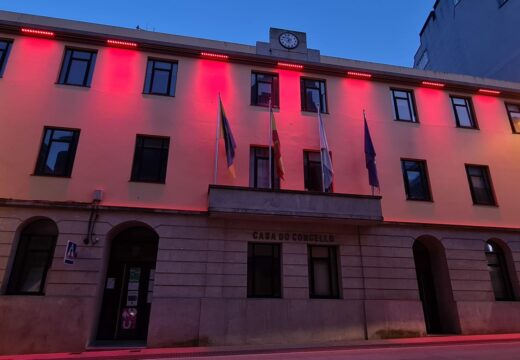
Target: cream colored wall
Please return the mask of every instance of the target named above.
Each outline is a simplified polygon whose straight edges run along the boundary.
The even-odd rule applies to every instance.
[[[208,185],[212,182],[218,93],[220,93],[238,145],[236,158],[237,178],[232,180],[225,168],[224,147],[221,143],[219,184],[249,186],[249,146],[268,144],[268,109],[250,106],[250,70],[276,71],[280,77],[280,110],[275,113],[286,171],[286,179],[281,188],[303,190],[303,149],[319,149],[316,114],[300,111],[300,75],[326,79],[330,114],[323,114],[333,158],[335,174],[335,193],[370,194],[364,162],[362,111],[365,107],[376,151],[385,220],[512,227],[518,227],[517,211],[520,198],[518,187],[520,180],[520,136],[512,135],[502,98],[473,95],[480,130],[456,129],[449,95],[441,90],[421,88],[415,90],[420,123],[414,124],[393,121],[392,108],[389,89],[393,84],[315,75],[280,69],[262,69],[249,66],[208,60],[149,54],[137,51],[105,47],[99,48],[91,89],[56,84],[65,45],[96,48],[50,40],[16,36],[0,88],[0,198],[90,202],[93,189],[105,189],[104,205],[113,205],[198,210],[206,210]],[[32,176],[45,125],[82,129],[71,178]],[[136,134],[171,136],[166,184],[129,183]],[[175,98],[142,94],[147,55],[179,61]],[[434,202],[406,201],[400,163],[401,157],[427,159]],[[463,163],[489,165],[499,207],[473,206]]]

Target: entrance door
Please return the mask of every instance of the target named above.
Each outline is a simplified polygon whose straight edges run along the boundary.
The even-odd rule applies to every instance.
[[[126,229],[114,239],[111,248],[98,329],[97,340],[126,340],[145,341],[147,336],[155,271],[158,237],[152,230],[142,227]]]
[[[428,334],[442,333],[437,294],[433,274],[429,252],[425,245],[418,241],[415,241],[413,248],[414,257],[418,286],[424,314],[427,332]]]

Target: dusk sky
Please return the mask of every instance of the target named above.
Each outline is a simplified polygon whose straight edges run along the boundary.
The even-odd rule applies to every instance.
[[[149,1],[98,0],[82,1],[60,0],[0,0],[0,9],[4,10],[133,28],[138,25],[146,30],[254,45],[257,40],[268,41],[269,26],[307,32],[308,47],[320,50],[322,55],[334,56],[404,66],[412,66],[415,52],[419,44],[419,32],[435,0],[323,0],[319,1],[299,0],[282,1],[278,0],[249,1],[231,0],[210,1],[198,0],[163,0]]]

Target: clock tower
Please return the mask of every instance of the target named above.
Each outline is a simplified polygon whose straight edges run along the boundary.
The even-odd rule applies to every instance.
[[[307,49],[307,42],[306,33],[287,29],[270,28],[270,35],[269,43],[263,42],[257,42],[256,47],[256,53],[260,55],[273,56],[279,58],[284,58],[292,60],[298,60],[314,62],[320,62],[320,54],[319,50]]]

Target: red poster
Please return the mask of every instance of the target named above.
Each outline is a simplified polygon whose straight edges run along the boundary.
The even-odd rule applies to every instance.
[[[137,309],[135,308],[123,308],[121,318],[121,329],[126,330],[132,330],[136,328],[137,313]]]

